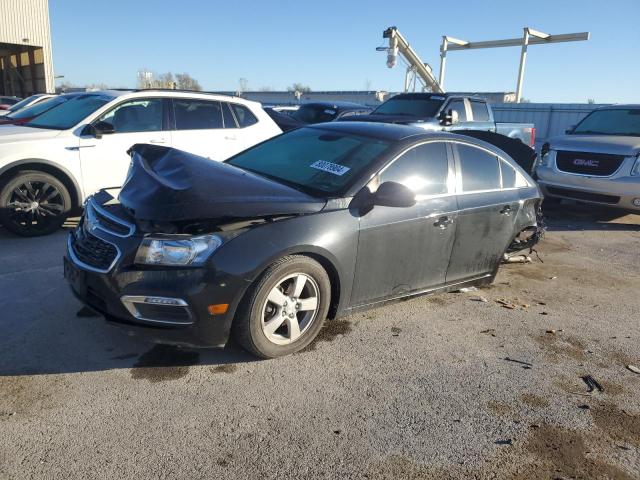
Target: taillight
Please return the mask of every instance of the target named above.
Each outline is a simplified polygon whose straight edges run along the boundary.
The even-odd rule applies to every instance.
[[[536,128],[534,127],[532,128],[531,129],[531,137],[530,146],[533,148],[535,148],[536,130]]]

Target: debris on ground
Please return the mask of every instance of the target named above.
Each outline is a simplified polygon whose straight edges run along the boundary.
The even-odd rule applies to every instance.
[[[391,330],[392,336],[396,336],[397,337],[401,333],[401,329],[397,327],[392,327]]]
[[[547,313],[549,312],[543,311],[538,314],[542,315],[546,315],[545,316],[549,314]]]
[[[498,299],[494,301],[500,304],[503,308],[512,309],[516,309],[516,305],[503,299]]]
[[[549,329],[544,333],[551,334],[556,334],[556,330],[554,329]]]
[[[638,374],[640,374],[640,368],[637,367],[633,365],[627,365],[626,368],[632,372]]]
[[[483,334],[488,334],[493,337],[497,336],[495,334],[495,329],[491,328],[490,329],[486,329],[482,331],[479,332]]]
[[[580,404],[582,405],[578,405],[578,407],[579,409],[588,410],[590,409],[590,406],[586,404]]]
[[[585,383],[586,384],[588,389],[588,393],[590,393],[596,390],[603,393],[604,389],[601,384],[594,379],[591,375],[586,375],[581,377],[581,378]]]
[[[487,298],[482,296],[478,296],[471,299],[473,301],[481,302],[484,303],[488,303],[488,299]]]
[[[525,254],[521,254],[509,256],[509,255],[505,253],[503,257],[503,263],[520,263],[518,264],[532,263],[532,260],[530,256]]]
[[[550,279],[548,280],[554,280],[558,278],[557,276],[553,276],[548,278]]]
[[[533,364],[523,361],[515,359],[513,359],[509,357],[505,357],[504,360],[507,361],[519,364],[523,366],[522,368],[527,369],[531,369],[533,366]]]
[[[460,289],[459,292],[464,293],[474,292],[478,290],[477,287],[473,287],[473,286],[471,287],[465,287]]]
[[[513,440],[511,439],[499,439],[501,440],[496,440],[494,443],[497,445],[511,445],[513,444]]]

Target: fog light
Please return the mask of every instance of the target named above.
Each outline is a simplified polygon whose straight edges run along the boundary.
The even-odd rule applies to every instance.
[[[640,198],[634,198],[632,202],[634,206],[639,207],[640,207]]]

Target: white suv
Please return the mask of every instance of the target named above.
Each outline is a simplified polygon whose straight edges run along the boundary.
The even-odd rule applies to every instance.
[[[239,152],[280,133],[280,129],[264,111],[259,103],[222,95],[165,90],[109,91],[88,92],[74,97],[21,126],[0,126],[0,222],[9,230],[22,236],[33,236],[47,234],[59,228],[70,211],[80,206],[86,197],[102,188],[121,186],[124,180],[131,160],[126,151],[135,143],[152,143],[180,149],[218,161],[224,160]]]

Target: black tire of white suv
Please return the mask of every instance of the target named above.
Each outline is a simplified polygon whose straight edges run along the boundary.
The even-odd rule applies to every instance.
[[[36,171],[20,171],[14,177],[10,178],[0,191],[0,222],[8,230],[20,236],[29,237],[47,235],[57,230],[62,226],[70,211],[72,204],[71,197],[67,188],[59,179],[47,173]]]

